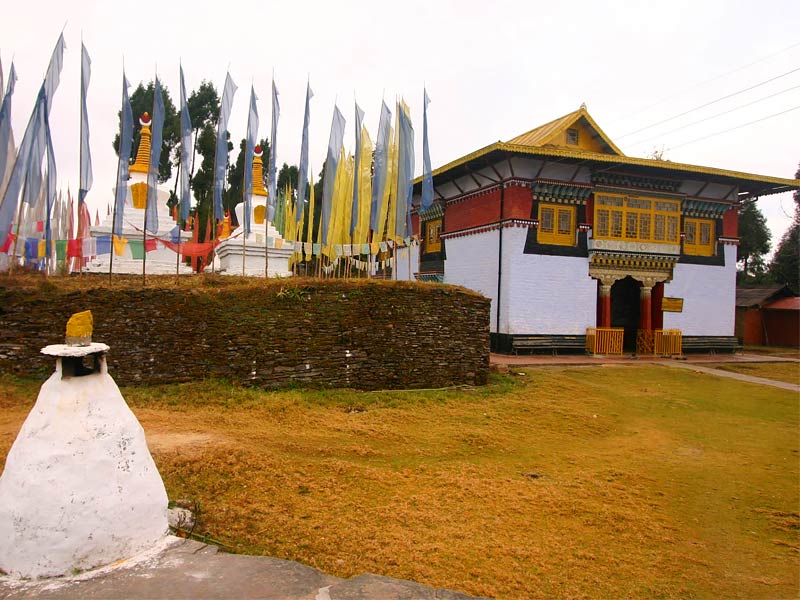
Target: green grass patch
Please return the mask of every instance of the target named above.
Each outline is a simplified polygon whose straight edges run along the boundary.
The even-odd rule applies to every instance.
[[[602,367],[542,367],[525,369],[522,376],[494,376],[486,387],[428,391],[367,393],[348,390],[260,392],[218,381],[122,390],[146,430],[149,444],[171,498],[197,500],[202,510],[198,534],[207,534],[236,551],[297,560],[343,577],[372,572],[497,598],[787,598],[799,595],[800,518],[797,395],[790,392],[657,365]],[[35,396],[38,384],[0,377],[4,410],[0,415],[1,452],[3,457]]]

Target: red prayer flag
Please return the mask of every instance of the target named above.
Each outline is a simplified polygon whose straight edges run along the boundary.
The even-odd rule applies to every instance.
[[[67,256],[70,258],[80,258],[82,255],[82,239],[69,239],[67,247]]]
[[[16,238],[15,234],[9,232],[7,236],[6,240],[2,247],[0,248],[0,252],[5,253],[9,252],[11,248],[12,244]]]
[[[158,240],[154,238],[150,238],[145,240],[145,242],[144,247],[146,252],[151,252],[157,250],[157,242]]]

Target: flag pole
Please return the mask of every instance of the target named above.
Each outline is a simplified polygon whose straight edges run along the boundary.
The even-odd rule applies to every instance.
[[[17,249],[21,230],[22,210],[23,212],[24,199],[27,188],[27,176],[23,186],[20,202],[19,200],[19,207],[17,221],[17,234],[14,240],[13,259],[10,264],[9,272],[13,274],[14,267],[17,260]]]

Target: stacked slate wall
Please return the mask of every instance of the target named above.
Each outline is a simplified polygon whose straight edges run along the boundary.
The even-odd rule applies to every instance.
[[[59,287],[57,278],[38,285],[22,286],[0,280],[0,371],[23,376],[45,376],[53,372],[53,359],[38,353],[44,345],[63,343],[66,320],[76,311],[91,310],[95,319],[93,340],[112,346],[108,356],[109,371],[120,385],[146,385],[193,381],[213,377],[260,387],[302,386],[371,389],[425,388],[485,383],[489,369],[489,300],[464,289],[439,284],[396,282],[293,281],[289,283],[262,282],[177,287],[148,281],[148,287],[94,285],[86,275],[79,289],[74,285]]]

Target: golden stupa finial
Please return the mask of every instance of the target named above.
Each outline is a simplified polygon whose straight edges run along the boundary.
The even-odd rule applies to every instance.
[[[262,159],[263,151],[260,145],[256,145],[254,149],[254,154],[252,171],[253,191],[253,195],[266,197],[268,195],[263,183],[263,163]]]
[[[91,340],[93,328],[93,319],[91,311],[87,310],[73,314],[67,322],[66,331],[66,341],[67,345],[80,346],[85,346],[91,344]]]
[[[141,136],[135,162],[128,171],[147,174],[149,170],[149,166],[151,150],[151,117],[146,111],[140,119],[141,131]]]

